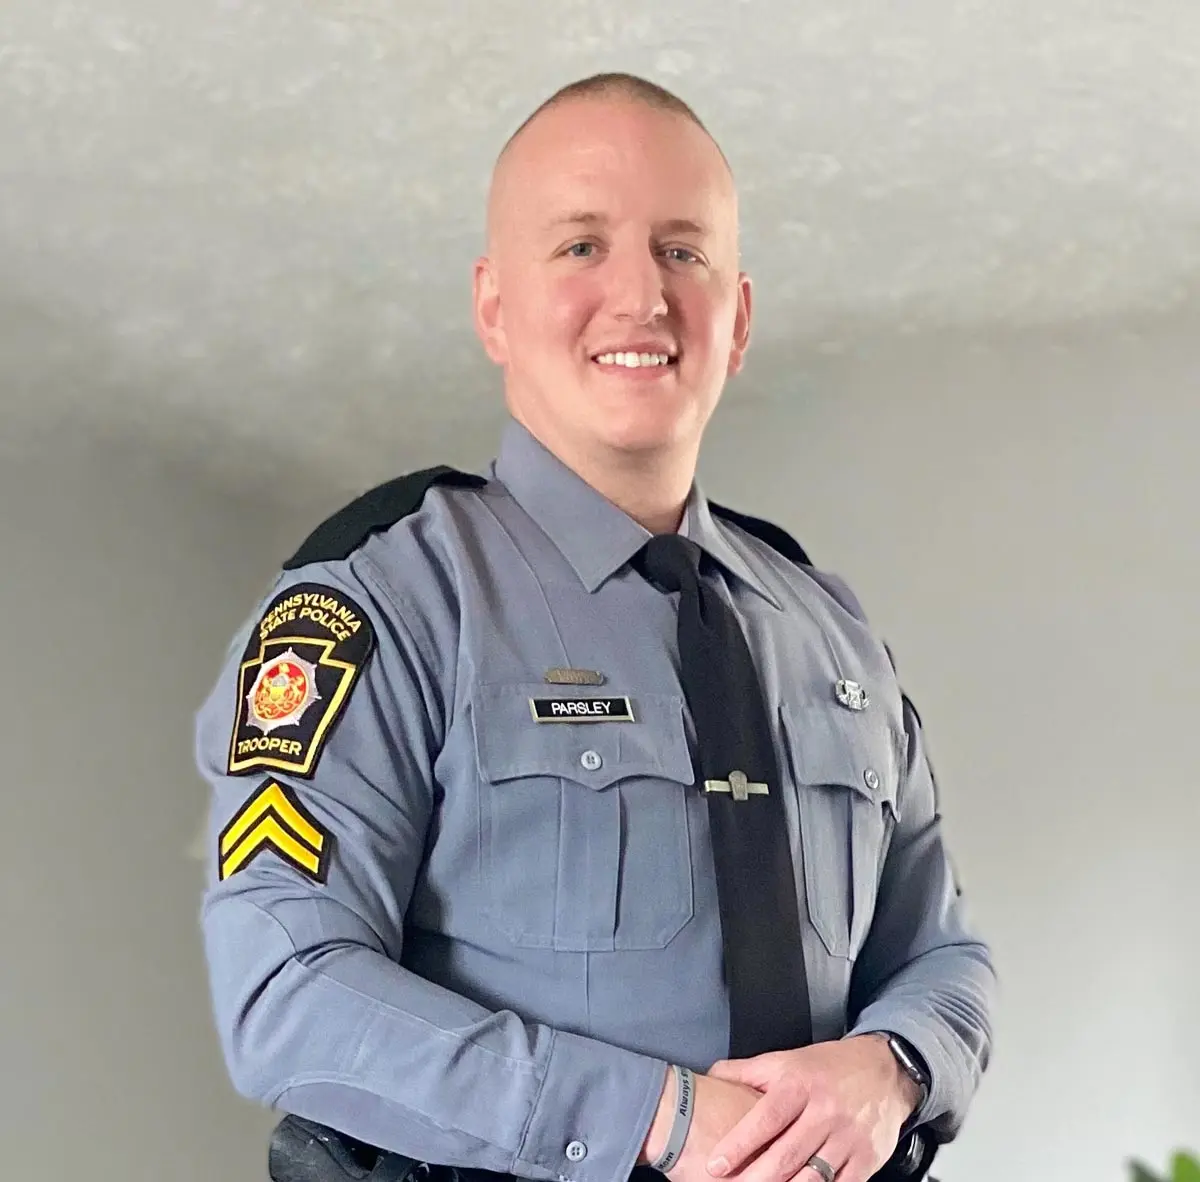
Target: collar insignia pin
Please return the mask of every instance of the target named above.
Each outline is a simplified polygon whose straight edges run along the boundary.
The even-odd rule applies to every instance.
[[[868,694],[860,684],[854,681],[843,679],[839,679],[834,687],[837,699],[843,706],[852,711],[863,711],[868,707],[870,700]]]

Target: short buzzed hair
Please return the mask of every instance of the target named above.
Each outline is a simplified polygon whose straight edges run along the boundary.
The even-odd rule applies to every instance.
[[[715,138],[696,113],[686,102],[665,88],[647,79],[632,74],[620,72],[608,72],[590,76],[563,86],[538,106],[522,123],[506,142],[499,155],[501,159],[526,128],[544,112],[573,100],[588,99],[622,98],[684,117],[701,129],[713,142],[728,168],[729,163]]]

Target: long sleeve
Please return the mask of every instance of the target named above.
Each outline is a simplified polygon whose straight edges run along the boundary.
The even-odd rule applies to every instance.
[[[907,750],[898,802],[898,819],[883,869],[874,919],[855,966],[850,999],[851,1034],[888,1030],[909,1040],[923,1057],[933,1078],[930,1095],[912,1123],[926,1124],[941,1141],[957,1135],[989,1059],[996,978],[988,947],[971,930],[944,841],[933,774],[924,748],[919,719],[908,698],[903,699]]]
[[[629,1173],[657,1105],[665,1062],[482,1005],[402,968],[405,915],[436,811],[435,758],[442,738],[455,642],[452,610],[433,618],[388,588],[365,559],[311,566],[281,577],[255,623],[232,653],[196,719],[196,757],[212,793],[209,878],[201,915],[215,1022],[232,1083],[247,1098],[327,1124],[369,1143],[429,1161],[510,1172],[537,1179],[607,1182]],[[293,724],[248,731],[243,722],[251,708]]]

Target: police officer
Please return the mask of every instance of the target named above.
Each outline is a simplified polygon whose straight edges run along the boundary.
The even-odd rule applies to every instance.
[[[987,946],[968,929],[946,852],[919,721],[853,595],[777,528],[710,503],[694,482],[700,439],[728,376],[738,372],[748,343],[752,286],[738,268],[736,192],[726,160],[693,113],[671,94],[630,75],[603,75],[569,86],[537,110],[500,154],[489,199],[486,254],[474,271],[475,330],[503,375],[509,418],[494,462],[483,476],[437,466],[376,488],[318,527],[293,557],[241,636],[197,718],[197,761],[212,790],[211,877],[201,911],[216,1022],[233,1085],[246,1097],[421,1161],[560,1182],[615,1182],[648,1165],[681,1182],[733,1175],[751,1182],[864,1182],[916,1131],[933,1147],[957,1135],[989,1056],[994,977]],[[647,557],[658,545],[680,558],[676,575]],[[705,753],[724,742],[736,753],[705,771]],[[729,688],[744,648],[757,671]],[[694,639],[719,616],[724,640]],[[759,730],[770,750],[740,757]]]

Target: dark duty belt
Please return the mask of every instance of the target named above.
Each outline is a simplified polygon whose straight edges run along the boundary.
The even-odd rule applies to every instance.
[[[398,1153],[382,1151],[315,1122],[289,1115],[276,1126],[271,1137],[268,1158],[269,1177],[275,1182],[513,1182],[513,1175],[479,1169],[431,1164]],[[872,1176],[872,1182],[917,1182],[927,1174],[938,1145],[919,1128],[906,1136],[884,1168]],[[647,1166],[637,1166],[630,1177],[630,1182],[662,1182],[662,1175]]]

